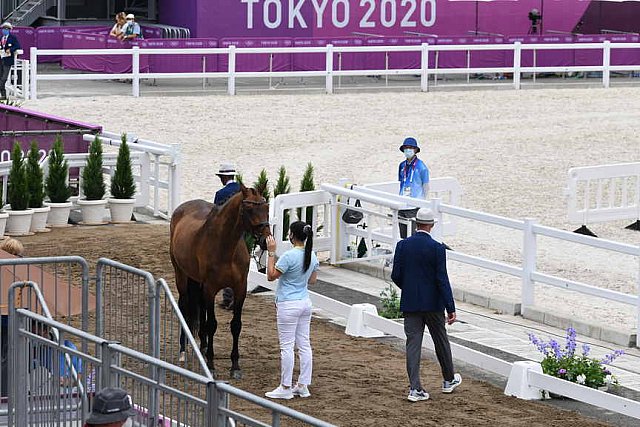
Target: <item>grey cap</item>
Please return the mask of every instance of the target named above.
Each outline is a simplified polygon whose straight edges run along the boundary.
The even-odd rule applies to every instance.
[[[87,421],[88,424],[98,425],[103,424],[108,424],[126,420],[136,415],[136,411],[133,409],[131,399],[125,390],[118,388],[104,388],[97,393],[93,398],[92,411]]]
[[[4,28],[13,29],[13,25],[9,22],[7,21],[3,23],[2,22],[1,28]]]

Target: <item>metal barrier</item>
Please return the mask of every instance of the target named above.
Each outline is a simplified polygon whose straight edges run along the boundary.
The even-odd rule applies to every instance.
[[[13,345],[10,351],[12,373],[10,385],[12,391],[8,409],[9,426],[47,425],[52,426],[82,425],[87,419],[91,399],[96,391],[109,386],[123,387],[130,394],[136,414],[134,425],[228,427],[230,420],[250,426],[279,426],[282,416],[311,426],[330,427],[330,424],[238,389],[223,382],[219,382],[110,341],[97,337],[51,319],[37,286],[32,283],[15,283],[10,290],[11,309],[10,318]],[[16,289],[31,289],[44,309],[44,317],[26,308],[16,308]],[[242,411],[232,406],[230,396],[269,411],[268,420],[254,418],[250,410]],[[146,366],[150,369],[131,369],[138,366]],[[79,347],[71,346],[67,343],[80,343]],[[88,352],[78,348],[89,348]],[[169,378],[180,378],[170,382]],[[44,331],[52,332],[48,336]]]
[[[2,317],[0,332],[0,342],[7,344],[8,330],[8,317],[10,305],[6,296],[12,283],[19,281],[30,281],[40,283],[42,292],[53,317],[67,324],[85,331],[92,329],[94,319],[88,314],[95,309],[95,300],[89,293],[89,268],[87,263],[83,258],[74,256],[64,257],[32,258],[20,258],[0,259],[0,313]],[[3,356],[0,371],[0,395],[7,396],[7,359]],[[23,301],[28,301],[29,306],[35,311],[41,312],[41,305],[29,302],[26,296],[19,294]]]
[[[585,225],[591,222],[602,222],[618,220],[640,220],[640,162],[635,163],[628,163],[571,168],[568,173],[568,184],[565,190],[568,207],[568,218],[571,223],[578,223]]]

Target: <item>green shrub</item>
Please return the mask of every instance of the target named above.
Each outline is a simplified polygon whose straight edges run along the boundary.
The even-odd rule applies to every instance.
[[[130,156],[130,151],[127,143],[126,134],[123,134],[121,138],[121,144],[119,148],[116,167],[114,175],[112,179],[110,188],[112,197],[118,199],[130,199],[134,197],[136,188],[132,170],[132,166]]]
[[[267,202],[270,200],[270,190],[269,190],[267,173],[265,169],[262,169],[260,173],[256,182],[254,182],[254,188],[264,197]]]
[[[291,192],[290,180],[287,175],[285,167],[281,166],[278,171],[278,179],[274,188],[273,192],[274,194],[274,198],[281,194],[287,194]],[[282,239],[286,241],[288,236],[290,221],[290,214],[289,210],[285,210],[283,214],[283,222]]]
[[[300,192],[311,191],[315,191],[314,176],[314,168],[311,162],[309,162],[305,170],[301,183],[300,188]],[[306,207],[306,222],[311,225],[313,218],[313,207]],[[302,219],[302,208],[298,208],[297,213],[299,218]]]
[[[400,309],[400,299],[397,290],[392,285],[388,285],[390,286],[384,290],[380,293],[382,308],[378,314],[382,317],[392,319],[394,319],[402,317],[402,313]]]
[[[50,152],[48,158],[48,174],[45,181],[45,190],[50,202],[55,203],[63,203],[67,202],[72,193],[67,183],[68,173],[68,163],[64,156],[62,137],[58,135]]]
[[[27,159],[26,168],[27,178],[29,190],[29,208],[42,208],[45,196],[44,191],[43,172],[39,162],[39,148],[37,142],[33,141],[31,144]]]
[[[82,173],[82,189],[86,200],[101,200],[104,196],[106,191],[106,187],[102,170],[103,163],[102,158],[102,143],[97,135],[92,142],[89,149],[89,154],[87,164]]]
[[[25,164],[22,151],[20,145],[16,142],[14,145],[12,153],[12,166],[9,174],[8,195],[8,200],[12,210],[24,210],[28,209],[29,201],[29,189]]]

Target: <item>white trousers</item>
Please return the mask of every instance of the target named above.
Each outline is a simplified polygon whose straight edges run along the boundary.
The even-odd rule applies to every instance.
[[[300,361],[300,372],[298,383],[307,385],[311,384],[312,368],[312,351],[309,337],[310,331],[311,311],[312,305],[309,299],[277,302],[277,325],[279,338],[281,357],[281,385],[291,387],[294,367],[294,345],[297,349]]]

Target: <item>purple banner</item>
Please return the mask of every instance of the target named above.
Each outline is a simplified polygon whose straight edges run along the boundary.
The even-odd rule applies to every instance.
[[[87,143],[82,140],[82,133],[96,133],[101,131],[103,127],[75,121],[24,109],[0,104],[0,130],[22,131],[55,130],[65,130],[76,129],[80,130],[78,134],[62,134],[65,153],[79,153],[87,151]],[[50,150],[56,137],[55,133],[45,135],[28,135],[24,136],[0,135],[0,161],[10,161],[10,154],[15,142],[19,142],[24,152],[29,149],[31,142],[35,140],[43,154]]]
[[[166,55],[142,55],[141,57],[147,58],[150,70],[157,73],[170,72],[202,72],[204,70],[208,72],[214,72],[218,71],[218,55]],[[158,49],[163,48],[215,48],[219,46],[217,40],[205,39],[155,39],[144,41],[142,46],[146,48],[154,48]]]
[[[266,54],[236,54],[236,71],[241,72],[266,71],[291,71],[291,54],[281,54],[277,53],[272,55]],[[291,47],[293,43],[291,39],[284,38],[278,39],[220,39],[220,47],[224,48],[233,45],[239,48],[245,47],[246,48]],[[218,62],[220,71],[228,71],[228,56],[222,55]]]
[[[160,22],[171,25],[188,27],[194,37],[217,38],[224,37],[257,38],[269,37],[318,38],[362,36],[366,34],[390,37],[399,37],[415,35],[427,36],[431,35],[446,36],[485,33],[508,35],[524,35],[530,32],[532,26],[527,14],[535,7],[545,16],[539,29],[571,32],[578,24],[592,2],[580,0],[546,1],[542,0],[494,1],[406,0],[219,0],[184,0],[179,2],[172,0],[159,0]]]

